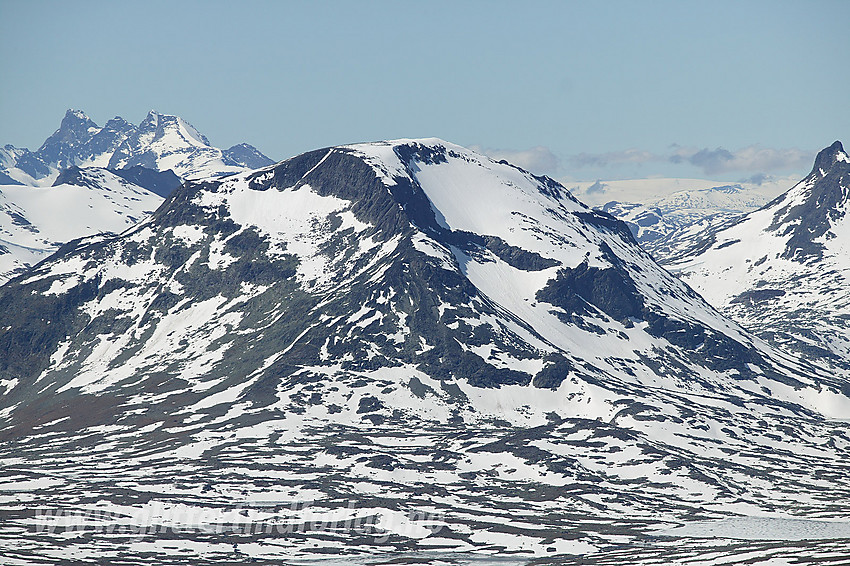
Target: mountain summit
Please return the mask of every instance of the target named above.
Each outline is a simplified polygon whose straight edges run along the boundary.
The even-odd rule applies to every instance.
[[[803,181],[769,205],[776,205],[776,211],[771,226],[767,229],[789,237],[782,257],[800,259],[820,257],[826,249],[824,239],[835,238],[834,228],[843,223],[850,191],[850,160],[841,143],[837,141],[817,154],[812,172]]]
[[[83,155],[90,154],[88,150],[88,143],[102,130],[89,117],[79,110],[69,109],[62,120],[59,128],[49,137],[45,141],[36,153],[44,164],[61,169],[77,164],[83,160]]]
[[[269,165],[273,162],[252,146],[242,143],[224,151],[211,146],[207,138],[180,117],[162,114],[152,110],[137,127],[120,117],[115,117],[99,128],[83,111],[68,109],[58,129],[34,152],[9,146],[0,149],[0,172],[6,181],[35,185],[59,171],[73,166],[118,169],[140,165],[159,171],[172,170],[181,178],[218,176]]]
[[[623,541],[651,541],[653,525],[737,512],[845,516],[850,493],[846,483],[820,479],[848,477],[850,437],[826,417],[848,414],[850,402],[831,373],[774,349],[722,316],[638,247],[624,223],[587,208],[556,182],[435,138],[322,148],[249,173],[186,182],[147,220],[122,234],[77,240],[0,289],[0,476],[8,486],[23,474],[39,483],[60,468],[63,474],[29,496],[29,505],[62,511],[82,503],[112,523],[161,524],[173,509],[204,523],[232,516],[266,522],[234,541],[251,558],[315,557],[368,550],[449,551],[538,555],[616,552]],[[23,562],[54,544],[72,544],[64,532],[46,534],[22,550],[8,533],[32,518],[13,514],[0,528],[0,549]],[[115,529],[97,548],[99,560],[140,555],[138,540]],[[214,545],[213,554],[234,551],[227,535],[194,533],[192,549]],[[279,531],[312,520],[327,520],[328,530]],[[368,518],[371,530],[354,532],[342,523],[346,517]],[[687,558],[688,545],[666,545],[665,557]]]
[[[828,147],[820,151],[816,157],[812,173],[819,172],[823,175],[839,162],[850,163],[850,159],[844,149],[841,141],[836,141]]]

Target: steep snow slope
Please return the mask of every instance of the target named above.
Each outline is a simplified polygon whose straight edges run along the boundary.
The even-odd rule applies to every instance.
[[[775,350],[723,317],[637,246],[624,224],[580,204],[558,183],[436,139],[353,145],[315,151],[258,171],[185,184],[147,220],[121,235],[83,239],[0,289],[0,439],[0,483],[12,499],[0,499],[0,549],[15,560],[119,560],[129,563],[306,559],[342,553],[346,559],[412,551],[441,561],[447,552],[535,556],[590,556],[601,563],[622,563],[624,544],[645,544],[641,555],[657,561],[690,560],[705,544],[688,539],[658,540],[657,528],[733,514],[844,518],[850,493],[847,425],[831,419],[850,410],[838,376]],[[734,546],[764,557],[781,544],[789,555],[829,558],[836,541],[809,544],[745,542]],[[92,535],[75,539],[72,529],[84,526]]]
[[[690,249],[670,265],[686,282],[700,292],[708,301],[751,330],[777,344],[798,352],[811,359],[845,368],[850,367],[850,254],[850,220],[847,215],[850,186],[850,157],[837,142],[819,153],[811,174],[768,205],[725,228],[690,242]]]
[[[0,185],[0,284],[15,274],[38,262],[57,250],[64,243],[80,237],[103,232],[121,233],[155,210],[164,199],[105,170],[85,170],[73,184],[64,183],[49,187],[35,187],[20,185]]]

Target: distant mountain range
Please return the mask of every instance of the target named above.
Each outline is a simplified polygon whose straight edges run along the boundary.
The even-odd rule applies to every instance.
[[[731,220],[760,208],[795,183],[797,179],[783,178],[763,182],[759,184],[749,183],[718,184],[710,181],[694,179],[642,179],[570,184],[575,195],[595,208],[609,213],[626,222],[638,242],[661,262],[682,252],[677,246]]]
[[[208,140],[186,121],[177,116],[161,114],[152,110],[137,127],[120,117],[114,117],[101,128],[80,110],[68,110],[58,129],[34,152],[8,145],[0,149],[0,183],[38,185],[70,167],[98,167],[116,170],[139,166],[158,171],[172,170],[180,179],[219,176],[269,165],[274,162],[249,144],[240,144],[224,150],[211,146]]]
[[[727,564],[735,557],[831,560],[847,545],[834,537],[795,542],[720,540],[660,532],[678,525],[692,533],[704,520],[784,518],[845,520],[850,510],[850,449],[848,373],[772,346],[714,308],[637,244],[626,223],[586,206],[556,181],[435,138],[321,148],[250,172],[185,181],[152,215],[122,233],[70,241],[49,258],[0,288],[0,486],[13,496],[0,499],[0,553],[13,562],[74,560],[147,564],[337,559],[341,562],[375,554],[382,561],[454,560],[455,552],[603,564],[696,562],[702,553]],[[844,152],[834,147],[821,156],[810,179],[742,225],[753,239],[776,233],[783,244],[754,257],[752,265],[803,266],[839,253],[850,235],[843,229]],[[78,535],[33,508],[84,523],[100,534]],[[731,250],[737,236],[719,232],[706,250]],[[205,528],[235,521],[251,522],[247,533]],[[698,264],[697,260],[680,268],[689,282]],[[169,123],[199,141],[178,119]],[[128,525],[147,528],[143,541]],[[45,527],[35,536],[20,536],[34,526]],[[759,249],[758,238],[740,254]],[[352,529],[352,517],[369,527]]]
[[[183,119],[151,111],[137,127],[116,116],[101,128],[79,110],[68,110],[58,130],[35,152],[8,145],[0,149],[0,283],[44,258],[69,240],[104,232],[119,233],[151,213],[185,178],[221,176],[269,165],[273,162],[249,144],[240,144],[223,151],[211,146],[206,138]]]

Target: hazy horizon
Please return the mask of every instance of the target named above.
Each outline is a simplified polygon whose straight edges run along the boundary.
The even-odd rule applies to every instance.
[[[71,4],[1,0],[0,41],[10,54],[0,65],[6,81],[0,112],[0,143],[35,149],[56,129],[66,108],[79,108],[101,125],[116,114],[138,124],[150,109],[183,116],[220,148],[247,141],[277,161],[325,145],[408,137],[438,137],[508,159],[539,173],[575,180],[674,177],[740,181],[767,176],[801,175],[809,170],[815,153],[850,130],[850,119],[841,110],[850,81],[843,69],[848,40],[841,27],[850,6],[840,1],[716,3],[674,2],[597,4],[539,1],[515,5],[504,2],[432,2],[425,6],[381,1],[366,3],[179,2],[119,3],[92,1]]]

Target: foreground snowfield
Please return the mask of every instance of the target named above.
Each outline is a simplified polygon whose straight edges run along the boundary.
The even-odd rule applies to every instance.
[[[532,558],[557,557],[559,563],[634,564],[721,564],[746,556],[758,564],[781,558],[806,563],[839,563],[847,557],[846,509],[838,501],[828,505],[826,498],[848,496],[824,479],[817,489],[797,482],[796,473],[767,470],[756,493],[751,490],[753,464],[779,458],[787,471],[814,465],[831,474],[829,482],[840,485],[848,470],[817,458],[797,458],[778,449],[771,454],[756,454],[744,446],[732,449],[748,461],[719,468],[714,457],[696,458],[686,451],[677,452],[686,474],[666,475],[672,455],[652,454],[664,446],[637,435],[637,441],[614,440],[624,429],[578,420],[532,429],[497,426],[467,426],[461,435],[456,428],[417,421],[415,431],[396,421],[387,426],[333,424],[307,416],[296,423],[294,418],[267,420],[253,427],[173,427],[159,435],[85,430],[71,443],[48,442],[52,456],[34,446],[12,445],[15,456],[3,458],[1,540],[5,563],[62,563],[67,560],[134,563],[201,564],[254,559],[262,563],[283,559],[319,563],[337,554],[346,557],[329,563],[383,563],[409,553],[425,563],[491,563],[524,563]],[[602,466],[616,446],[626,453],[612,467]],[[661,472],[655,480],[639,481],[651,468]],[[768,501],[776,510],[770,518],[760,516]],[[753,519],[720,519],[724,516],[753,514]],[[815,520],[792,519],[815,510]],[[191,444],[179,440],[182,434],[196,440]],[[708,476],[687,479],[697,471]],[[44,443],[39,433],[32,443]]]
[[[841,376],[773,348],[721,315],[634,244],[624,225],[579,203],[559,184],[436,139],[363,144],[318,150],[258,171],[187,184],[147,220],[121,235],[84,239],[0,289],[0,347],[15,355],[0,359],[0,551],[8,563],[95,561],[130,564],[198,564],[230,562],[385,563],[396,560],[441,563],[723,564],[746,557],[754,563],[840,563],[847,558],[846,520],[850,498],[850,429],[838,417],[850,414]]]

